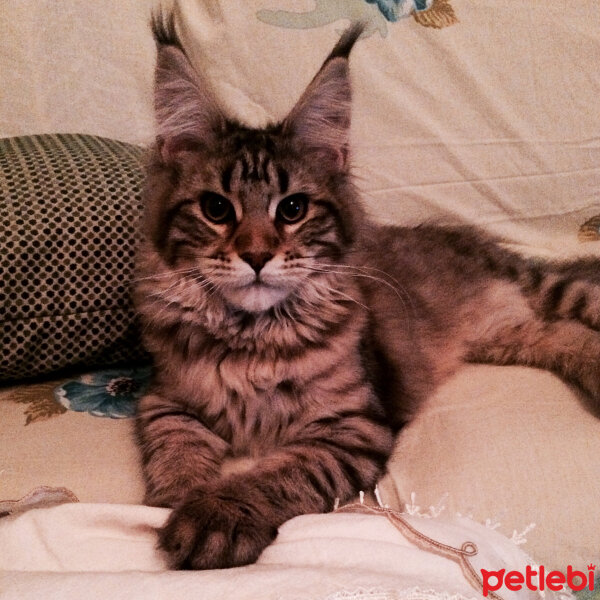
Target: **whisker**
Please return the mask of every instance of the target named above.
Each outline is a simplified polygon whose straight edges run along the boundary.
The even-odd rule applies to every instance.
[[[356,267],[348,265],[336,265],[320,264],[319,267],[306,265],[302,268],[316,272],[325,273],[325,274],[329,273],[343,275],[350,275],[359,276],[376,281],[385,285],[393,291],[398,296],[400,300],[405,301],[400,294],[401,288],[400,283],[398,288],[393,285],[389,282],[379,277],[364,272],[361,267]],[[340,268],[348,268],[347,272],[335,270]]]
[[[384,285],[394,292],[398,298],[407,316],[416,317],[416,310],[409,294],[400,286],[397,288],[389,282],[379,277],[374,276],[364,272],[358,267],[346,265],[333,265],[334,268],[326,268],[330,265],[321,264],[318,266],[311,266],[305,265],[304,268],[310,271],[326,274],[336,274],[345,276],[349,276],[365,278],[379,283]],[[407,325],[410,332],[411,326],[411,319],[407,318]],[[339,270],[335,270],[340,267],[346,267],[347,271]]]
[[[183,275],[190,274],[194,272],[197,272],[198,268],[196,267],[192,267],[190,268],[163,272],[154,274],[149,276],[134,278],[130,281],[135,282],[140,282],[149,280],[153,280],[165,278],[168,278],[174,275]]]
[[[369,313],[371,309],[353,297],[346,293],[331,287],[322,282],[315,281],[312,283],[316,284],[331,293],[336,294],[356,304],[364,309]]]
[[[333,264],[323,263],[319,262],[318,265],[320,266],[334,268],[340,268],[353,269],[363,271],[373,271],[381,274],[387,277],[400,288],[401,284],[394,277],[384,270],[369,266],[365,265],[357,265]]]

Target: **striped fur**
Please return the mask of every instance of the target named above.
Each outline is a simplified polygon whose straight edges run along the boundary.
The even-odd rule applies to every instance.
[[[391,452],[394,433],[407,421],[423,399],[468,360],[527,364],[552,369],[582,387],[597,402],[600,395],[600,285],[596,263],[582,261],[570,266],[530,263],[475,230],[426,227],[410,229],[374,225],[364,214],[350,176],[347,144],[350,108],[347,56],[361,29],[352,29],[343,37],[284,123],[256,131],[225,118],[194,74],[170,21],[154,20],[158,51],[156,98],[159,137],[147,172],[145,241],[139,253],[135,300],[142,319],[145,342],[155,359],[155,377],[150,393],[138,402],[137,427],[150,504],[175,507],[159,541],[176,568],[232,567],[254,561],[284,521],[299,514],[331,510],[336,498],[344,501],[375,484]]]

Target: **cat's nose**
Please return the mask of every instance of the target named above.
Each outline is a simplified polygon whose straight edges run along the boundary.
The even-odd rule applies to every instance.
[[[267,262],[273,258],[273,254],[266,252],[245,252],[240,255],[240,258],[249,264],[255,272],[258,275],[261,270]]]

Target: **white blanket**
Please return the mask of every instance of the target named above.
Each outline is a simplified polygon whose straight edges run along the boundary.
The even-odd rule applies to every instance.
[[[307,515],[291,520],[282,527],[276,541],[264,551],[256,565],[223,571],[175,572],[166,570],[163,558],[155,548],[156,538],[154,531],[168,516],[169,510],[142,506],[74,503],[29,511],[0,519],[0,599],[34,599],[162,599],[203,598],[300,600],[310,598],[333,600],[401,599],[406,600],[479,598],[482,594],[468,580],[458,562],[431,550],[431,545],[411,542],[384,515],[340,513],[324,515]],[[497,532],[464,518],[425,518],[413,515],[401,515],[405,523],[441,543],[460,549],[467,540],[477,545],[478,553],[468,559],[475,571],[504,568],[524,571],[529,559],[517,546]],[[504,600],[535,597],[526,587],[519,592],[501,591]]]

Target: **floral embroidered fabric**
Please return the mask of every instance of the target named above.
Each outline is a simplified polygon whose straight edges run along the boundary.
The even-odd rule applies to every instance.
[[[134,416],[136,399],[142,396],[149,384],[151,370],[150,366],[131,369],[118,369],[106,370],[84,375],[75,380],[68,381],[55,389],[54,394],[57,401],[67,409],[79,412],[86,412],[95,416],[115,418],[125,418]]]

